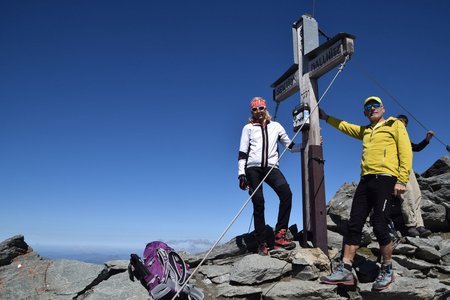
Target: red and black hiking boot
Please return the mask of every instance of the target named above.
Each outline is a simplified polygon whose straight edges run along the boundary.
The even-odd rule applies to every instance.
[[[259,244],[258,247],[258,254],[262,256],[269,256],[268,247],[267,248],[267,243],[264,242],[264,243]]]
[[[275,247],[273,248],[277,249],[282,248],[288,250],[294,249],[296,246],[296,244],[286,238],[286,229],[282,229],[278,231],[275,236]]]

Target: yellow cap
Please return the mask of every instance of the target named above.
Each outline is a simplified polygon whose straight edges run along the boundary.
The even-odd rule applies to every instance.
[[[383,104],[380,98],[376,96],[372,96],[368,97],[366,100],[365,98],[364,105],[366,105],[369,101],[373,100],[381,104],[382,106]]]

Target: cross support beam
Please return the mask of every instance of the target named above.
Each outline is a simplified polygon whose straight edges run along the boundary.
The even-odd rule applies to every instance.
[[[318,78],[334,68],[341,63],[354,52],[354,36],[346,33],[339,33],[319,46],[319,30],[317,21],[309,15],[304,15],[292,25],[294,64],[278,79],[272,84],[274,101],[280,102],[300,91],[300,104],[304,107],[308,106],[312,109],[308,122],[311,126],[302,126],[301,174],[302,180],[303,234],[302,247],[308,247],[308,241],[328,255],[326,213],[324,162],[322,149],[318,109],[314,109],[318,103]]]

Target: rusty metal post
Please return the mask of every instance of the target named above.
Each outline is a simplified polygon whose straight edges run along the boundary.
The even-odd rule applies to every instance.
[[[305,171],[306,169],[304,165],[305,157],[305,153],[303,148],[301,151],[301,168],[302,188],[302,199],[306,199],[306,195],[305,180],[303,180],[305,177]],[[301,247],[306,248],[308,247],[308,237],[309,233],[308,229],[304,225],[303,228],[303,232],[302,239],[300,242]],[[308,208],[307,203],[306,201],[302,201],[302,208],[303,220],[305,220],[310,219],[308,215],[307,215],[309,212]]]
[[[309,198],[311,214],[312,241],[314,245],[322,250],[328,256],[328,250],[327,235],[325,193],[324,170],[324,165],[323,154],[321,145],[310,145],[308,162],[309,166],[308,170],[309,172],[309,192],[310,190]]]

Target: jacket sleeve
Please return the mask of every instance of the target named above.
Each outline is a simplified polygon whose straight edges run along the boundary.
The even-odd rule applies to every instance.
[[[327,120],[327,123],[344,133],[352,137],[357,139],[362,140],[364,136],[364,131],[366,127],[367,126],[362,126],[349,123],[345,121],[340,120],[331,116],[329,116]]]
[[[279,127],[279,131],[278,136],[279,134],[279,140],[283,145],[284,147],[289,149],[290,151],[294,144],[289,137],[286,132],[283,126],[280,123]]]
[[[241,136],[240,143],[238,159],[238,176],[243,175],[245,175],[245,167],[248,155],[249,147],[250,140],[249,139],[250,134],[248,126],[244,126]]]
[[[397,128],[397,145],[399,164],[399,175],[397,181],[403,184],[407,183],[409,179],[409,174],[412,168],[412,149],[410,140],[408,134],[404,125],[401,121],[395,121]]]
[[[430,142],[425,139],[423,140],[418,144],[412,143],[411,144],[413,153],[414,152],[419,152],[425,148],[429,143]]]

